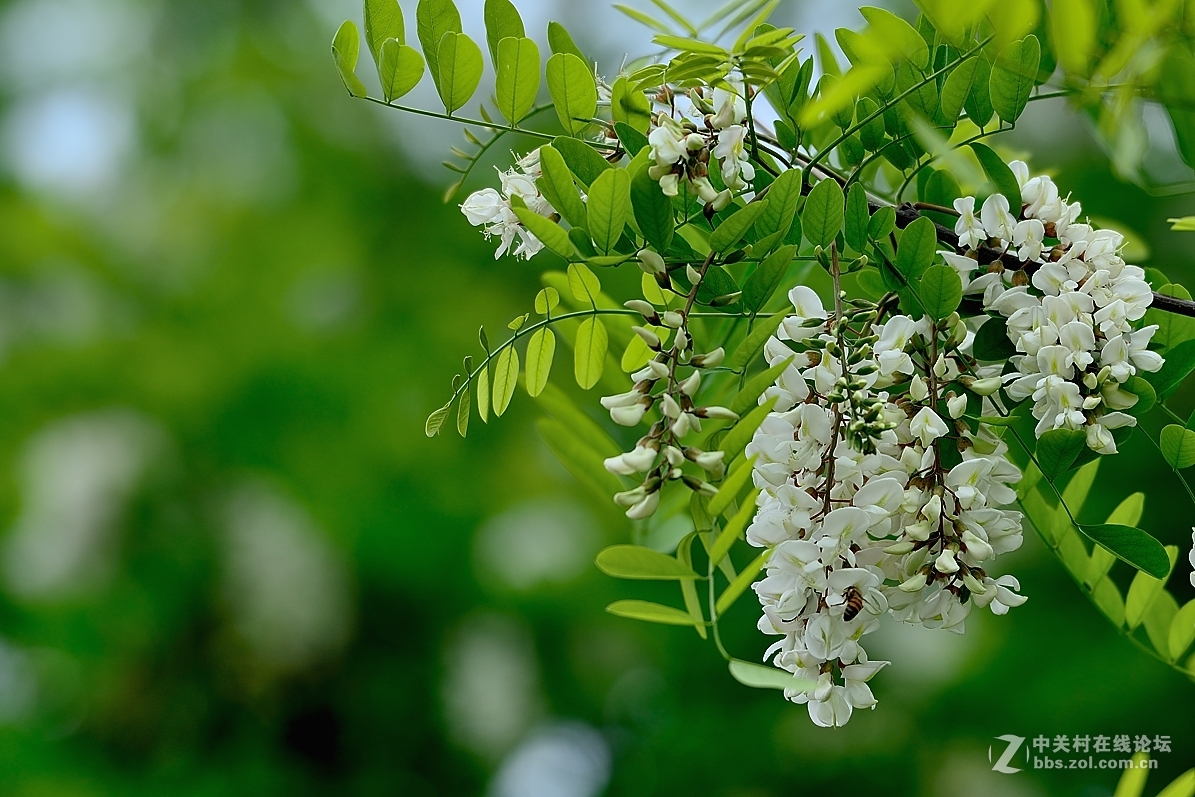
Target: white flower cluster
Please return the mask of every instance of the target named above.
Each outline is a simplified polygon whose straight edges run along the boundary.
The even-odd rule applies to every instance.
[[[1010,360],[1017,372],[1008,376],[1007,393],[1015,402],[1032,397],[1037,436],[1059,427],[1086,431],[1088,447],[1103,455],[1117,452],[1113,429],[1135,425],[1136,419],[1121,411],[1134,405],[1138,398],[1121,387],[1139,371],[1156,371],[1164,364],[1161,355],[1147,349],[1156,326],[1134,329],[1152,302],[1152,292],[1141,267],[1126,264],[1120,254],[1124,241],[1122,234],[1080,222],[1081,204],[1064,201],[1048,176],[1031,177],[1023,161],[1009,164],[1021,188],[1021,205],[1014,214],[1002,193],[988,196],[976,218],[974,197],[959,198],[953,205],[960,215],[955,228],[961,247],[975,249],[985,246],[1012,254],[1024,265],[1017,271],[997,266],[977,276],[977,260],[945,251],[942,256],[961,273],[966,294],[982,295],[985,308],[1006,317],[1008,336],[1018,351]]]
[[[749,544],[770,548],[765,577],[754,585],[763,609],[759,630],[782,637],[764,655],[777,666],[818,683],[811,692],[785,691],[791,701],[807,704],[811,720],[819,726],[843,726],[854,711],[877,704],[867,681],[890,662],[870,660],[860,641],[886,612],[901,621],[960,633],[973,606],[989,607],[998,615],[1024,602],[1015,577],[990,577],[984,568],[998,555],[1021,546],[1021,514],[1001,508],[1013,501],[1020,472],[1007,458],[1005,444],[982,431],[975,433],[960,420],[969,400],[958,386],[966,382],[973,392],[993,392],[1000,381],[962,377],[975,366],[965,353],[971,338],[957,315],[939,324],[898,315],[879,323],[883,309],[872,306],[831,319],[813,290],[800,285],[789,293],[796,314],[787,317],[764,351],[770,365],[793,360],[762,400],[777,400],[746,450],[754,460],[754,482],[760,490],[757,513],[746,534]],[[943,402],[951,421],[938,414]]]
[[[633,299],[625,305],[641,314],[646,322],[657,330],[676,330],[670,345],[649,327],[633,327],[655,356],[642,368],[633,374],[634,386],[626,393],[603,397],[600,402],[609,411],[614,422],[623,426],[637,426],[654,406],[662,415],[630,451],[605,460],[604,465],[611,473],[628,476],[644,472],[644,481],[634,489],[619,493],[613,497],[631,519],[644,519],[654,514],[659,505],[663,486],[667,481],[680,481],[693,490],[711,495],[717,491],[702,475],[720,480],[724,472],[723,452],[703,450],[682,441],[690,433],[701,431],[703,419],[738,419],[734,412],[722,406],[701,406],[695,402],[702,384],[702,370],[719,366],[725,353],[721,347],[703,354],[694,353],[692,339],[687,330],[685,312],[674,310],[659,310],[647,301]],[[646,250],[639,257],[651,261],[644,266],[654,271],[663,271],[663,262],[656,253]],[[686,462],[694,464],[701,475],[683,470]],[[682,366],[689,369],[687,375],[680,372]]]
[[[528,260],[543,248],[543,243],[520,223],[511,205],[511,199],[516,196],[531,210],[542,216],[551,216],[556,211],[539,191],[536,184],[542,172],[539,160],[539,150],[535,149],[516,162],[515,168],[499,172],[501,191],[487,187],[472,194],[459,206],[472,226],[481,226],[486,237],[499,236],[500,245],[495,254],[496,260],[509,251],[517,238],[519,243],[512,254]]]

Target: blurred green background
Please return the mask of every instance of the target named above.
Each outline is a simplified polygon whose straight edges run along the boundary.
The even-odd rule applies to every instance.
[[[21,0],[0,4],[0,794],[21,797],[232,794],[571,797],[605,795],[1109,795],[1117,776],[1107,771],[993,774],[988,757],[996,735],[1169,734],[1149,795],[1195,761],[1195,686],[1137,652],[1094,611],[1035,535],[1007,562],[1031,600],[1004,618],[976,616],[965,637],[887,627],[868,649],[895,662],[874,683],[881,705],[836,732],[811,727],[804,708],[734,683],[714,649],[687,629],[642,626],[601,611],[617,597],[675,598],[604,577],[591,565],[594,552],[629,535],[613,508],[590,501],[536,437],[532,404],[522,395],[501,422],[428,441],[421,430],[484,321],[494,333],[533,299],[537,265],[502,260],[441,196],[452,175],[437,164],[460,132],[348,99],[327,53],[337,23],[361,14],[352,0]],[[1165,217],[1195,213],[1191,198],[1146,192],[1139,184],[1189,182],[1163,114],[1145,109],[1148,149],[1136,181],[1115,177],[1087,122],[1053,101],[1034,104],[1005,146],[1058,176],[1090,212],[1137,232],[1153,254],[1147,262],[1178,278],[1195,279],[1195,236],[1168,232]],[[1132,490],[1149,490],[1144,527],[1186,551],[1195,510],[1140,434],[1102,474],[1089,513],[1099,519]],[[539,39],[548,18],[561,19],[610,72],[648,39],[604,6],[531,0],[520,7]],[[789,0],[777,18],[808,32],[859,23],[852,5]],[[756,659],[768,642],[755,632],[752,601],[743,599],[725,622],[728,648]],[[481,33],[480,2],[460,3],[467,32]],[[1180,601],[1194,596],[1183,565],[1170,586]],[[412,100],[436,108],[425,85]],[[1189,412],[1195,389],[1173,402]]]

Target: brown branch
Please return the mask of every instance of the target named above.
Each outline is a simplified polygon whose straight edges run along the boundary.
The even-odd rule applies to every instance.
[[[1151,307],[1166,312],[1195,318],[1195,300],[1186,300],[1154,292]],[[984,246],[976,250],[979,264],[986,265],[999,261],[1011,270],[1020,270],[1025,264],[1012,253]],[[912,203],[905,203],[896,207],[896,226],[902,229],[906,227],[922,215]],[[938,240],[959,252],[958,235],[950,228],[935,222]],[[869,202],[869,210],[873,213],[886,206],[876,202]]]

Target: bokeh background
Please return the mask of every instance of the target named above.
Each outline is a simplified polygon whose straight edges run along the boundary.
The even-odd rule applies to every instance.
[[[603,605],[620,597],[664,597],[647,587],[608,580],[591,565],[594,552],[629,535],[618,513],[587,498],[535,434],[536,408],[521,395],[501,422],[426,440],[423,418],[444,401],[461,355],[475,351],[479,323],[496,330],[531,305],[537,266],[492,258],[492,249],[441,196],[453,175],[439,165],[459,130],[350,100],[335,74],[327,46],[340,20],[361,17],[352,0],[19,0],[0,3],[0,794],[21,797],[230,794],[575,797],[606,795],[1111,795],[1114,773],[991,773],[988,753],[996,735],[1169,734],[1149,795],[1195,761],[1195,685],[1138,653],[1097,614],[1034,535],[1009,562],[1031,600],[1006,617],[976,616],[965,637],[892,628],[876,634],[873,655],[896,662],[875,683],[881,706],[835,732],[812,727],[803,708],[731,681],[715,651],[689,630],[647,626],[605,615]],[[1136,232],[1146,261],[1178,278],[1195,279],[1195,236],[1169,232],[1165,217],[1195,213],[1190,197],[1152,187],[1190,182],[1162,112],[1144,109],[1140,170],[1116,176],[1087,119],[1055,101],[1035,103],[1003,146],[1054,172],[1090,212]],[[1188,547],[1195,510],[1140,435],[1102,476],[1088,511],[1099,519],[1133,489],[1149,490],[1144,526],[1167,542]],[[556,18],[611,72],[649,38],[602,3],[526,0],[519,5],[535,38]],[[852,4],[787,0],[777,18],[807,32],[860,23]],[[725,620],[728,647],[746,659],[763,652],[748,599]],[[481,0],[460,2],[467,32],[481,39]],[[1194,596],[1183,565],[1170,587],[1182,601]],[[436,109],[428,84],[408,100]],[[1184,413],[1195,403],[1193,390],[1173,402]]]

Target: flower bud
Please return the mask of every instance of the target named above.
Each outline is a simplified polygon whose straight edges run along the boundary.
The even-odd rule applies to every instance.
[[[662,404],[661,411],[665,417],[675,419],[680,416],[681,412],[680,406],[670,394],[664,394],[662,398]]]
[[[959,571],[959,566],[956,560],[954,552],[946,548],[936,560],[934,564],[934,569],[943,574],[951,574]]]
[[[686,266],[686,276],[691,284],[697,284],[701,279],[700,272],[690,264]]]
[[[947,399],[947,407],[949,415],[953,419],[958,419],[963,415],[967,408],[968,401],[966,395],[960,395]]]
[[[928,386],[925,381],[919,375],[915,375],[910,382],[909,394],[912,399],[919,402],[924,401],[928,398],[929,394]]]
[[[624,426],[634,426],[639,424],[642,420],[647,408],[646,404],[640,403],[626,407],[617,407],[610,410],[612,420],[617,424]]]
[[[694,371],[691,375],[679,384],[681,391],[688,396],[694,396],[699,388],[701,381],[701,376],[699,371]]]
[[[693,367],[704,368],[714,368],[720,365],[724,359],[725,351],[722,347],[719,347],[707,353],[694,356],[692,361]]]
[[[918,592],[926,586],[927,582],[927,576],[923,573],[919,572],[909,579],[899,585],[898,589],[904,592],[909,593]]]
[[[652,275],[661,275],[666,273],[666,266],[662,257],[657,253],[649,249],[643,249],[638,253],[638,257],[641,269],[645,272]]]
[[[633,331],[646,343],[648,347],[654,351],[659,351],[661,347],[661,341],[657,334],[650,330],[640,326],[633,326]]]
[[[659,316],[653,306],[645,300],[633,299],[624,303],[624,306],[640,314],[648,323],[659,324]]]
[[[663,325],[674,329],[681,327],[684,323],[684,316],[679,312],[670,310],[663,313],[661,317]]]
[[[913,543],[907,542],[899,542],[883,549],[884,553],[896,556],[900,556],[911,552],[914,548]]]
[[[738,414],[725,407],[717,406],[711,406],[707,407],[699,408],[694,413],[700,418],[738,420]]]
[[[973,595],[983,595],[988,589],[970,573],[968,573],[962,577],[964,583]]]
[[[981,379],[977,379],[968,376],[960,377],[960,382],[964,387],[977,395],[984,396],[992,395],[998,391],[1001,386],[1001,381],[1000,377],[992,377]]]
[[[659,506],[660,498],[660,493],[658,490],[649,493],[641,500],[625,512],[626,516],[631,519],[644,519],[653,515]]]
[[[968,555],[975,561],[984,561],[994,556],[994,551],[988,543],[969,530],[962,532],[961,541],[966,547]]]

